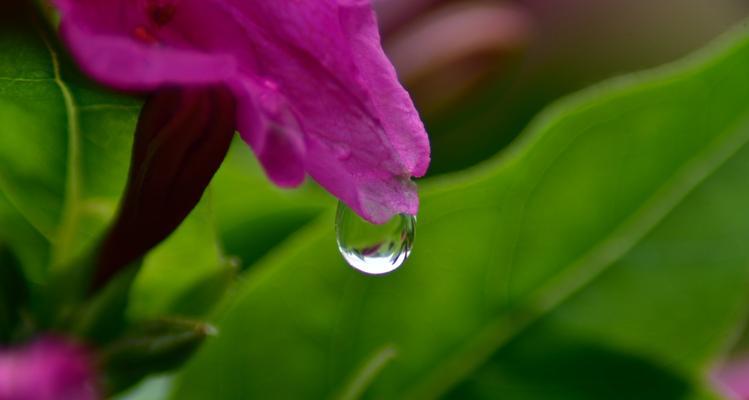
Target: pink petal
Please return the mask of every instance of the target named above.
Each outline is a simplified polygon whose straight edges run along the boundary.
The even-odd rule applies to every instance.
[[[65,38],[84,70],[103,83],[122,89],[148,90],[165,85],[202,85],[225,81],[234,91],[238,104],[237,128],[258,156],[272,180],[282,186],[297,186],[307,173],[365,218],[373,222],[385,222],[395,213],[415,213],[419,207],[414,185],[407,182],[410,177],[424,175],[429,163],[428,138],[410,97],[399,83],[394,69],[382,51],[374,14],[367,0],[273,1],[260,0],[55,0],[63,13],[62,30]]]
[[[47,337],[36,341],[25,347],[7,350],[0,350],[0,399],[7,400],[57,400],[61,399],[94,400],[101,398],[96,383],[90,360],[86,351],[79,346],[57,338]]]
[[[124,11],[136,8],[126,3],[137,3],[128,1],[55,0],[63,16],[60,27],[62,37],[85,72],[95,79],[106,85],[123,90],[150,90],[167,85],[203,85],[223,82],[236,75],[236,59],[230,55],[210,52],[194,47],[176,47],[158,46],[138,39],[139,29],[146,29],[147,23],[137,13]]]
[[[300,185],[304,180],[305,175],[304,158],[306,153],[303,135],[290,107],[284,98],[278,91],[274,84],[265,82],[261,85],[257,85],[250,81],[244,80],[241,85],[234,88],[237,94],[239,113],[237,127],[243,139],[250,145],[272,181],[282,187],[294,187]]]
[[[726,398],[738,400],[749,398],[749,359],[745,358],[741,358],[726,362],[713,372],[712,379],[719,392]]]

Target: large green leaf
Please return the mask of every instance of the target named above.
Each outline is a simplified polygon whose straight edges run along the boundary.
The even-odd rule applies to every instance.
[[[402,270],[385,277],[365,277],[346,267],[336,251],[331,214],[296,235],[247,275],[236,298],[218,320],[219,337],[210,340],[180,377],[174,399],[316,398],[370,396],[376,398],[432,398],[451,393],[457,398],[484,396],[506,398],[702,398],[711,396],[701,381],[705,369],[722,349],[745,309],[748,284],[749,188],[749,38],[742,33],[741,38],[675,68],[603,85],[546,112],[514,147],[498,159],[471,172],[428,183],[423,198],[414,254]]]
[[[70,263],[97,239],[114,212],[125,182],[133,130],[140,103],[134,99],[101,91],[83,79],[69,66],[50,35],[41,26],[30,23],[4,24],[0,37],[0,130],[0,224],[0,234],[7,239],[22,260],[29,279],[41,282],[51,266],[61,267]]]

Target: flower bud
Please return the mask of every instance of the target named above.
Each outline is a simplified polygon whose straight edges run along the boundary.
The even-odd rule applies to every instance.
[[[129,178],[118,216],[102,245],[96,266],[93,288],[101,287],[120,270],[141,257],[175,230],[197,204],[210,181],[225,157],[234,132],[235,106],[233,97],[229,91],[223,88],[212,87],[195,89],[171,89],[159,91],[147,101],[141,113],[136,132]]]

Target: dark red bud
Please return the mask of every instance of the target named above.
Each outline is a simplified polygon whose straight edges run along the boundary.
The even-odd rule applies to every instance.
[[[172,233],[195,207],[213,176],[226,156],[235,129],[235,101],[228,89],[212,87],[208,88],[181,89],[177,88],[159,91],[150,97],[141,112],[136,132],[129,178],[119,214],[101,247],[92,284],[94,289],[102,287],[123,268],[138,259]]]

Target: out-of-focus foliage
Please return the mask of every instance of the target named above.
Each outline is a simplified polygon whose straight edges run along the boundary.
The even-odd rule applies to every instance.
[[[372,398],[432,398],[450,393],[456,398],[680,398],[708,396],[701,375],[729,341],[746,308],[749,219],[742,217],[749,193],[745,178],[749,172],[749,40],[743,33],[741,40],[704,54],[686,64],[634,79],[625,79],[595,88],[548,111],[510,152],[475,171],[428,183],[425,191],[414,256],[402,270],[383,278],[364,277],[346,268],[334,248],[330,214],[283,246],[245,278],[236,301],[217,321],[221,335],[206,344],[179,380],[178,399],[275,397],[280,398],[323,398],[353,391],[363,382]]]
[[[101,93],[67,66],[51,35],[38,25],[33,35],[28,28],[4,25],[0,41],[0,196],[1,229],[4,237],[16,251],[30,280],[41,283],[48,274],[50,265],[60,268],[68,264],[86,249],[102,230],[114,211],[123,186],[129,160],[129,149],[139,103],[131,99]]]
[[[433,58],[420,63],[428,67],[415,72],[402,70],[402,77],[417,98],[444,96],[444,92],[455,94],[446,106],[430,113],[429,98],[416,105],[423,107],[433,146],[432,175],[459,170],[489,158],[516,137],[536,114],[553,100],[606,78],[662,64],[682,56],[707,43],[717,35],[749,14],[749,2],[742,0],[412,0],[375,0],[382,17],[385,48],[395,57],[396,67],[412,65],[416,59]],[[468,15],[474,7],[479,14],[496,14],[488,20],[473,16],[459,21],[458,14]],[[459,90],[466,82],[466,76],[475,84],[471,91]],[[445,45],[444,41],[464,43],[459,51]],[[413,40],[426,29],[432,35]],[[479,70],[484,77],[477,80],[471,76]],[[436,48],[439,58],[430,53]],[[451,63],[442,61],[446,55]]]

